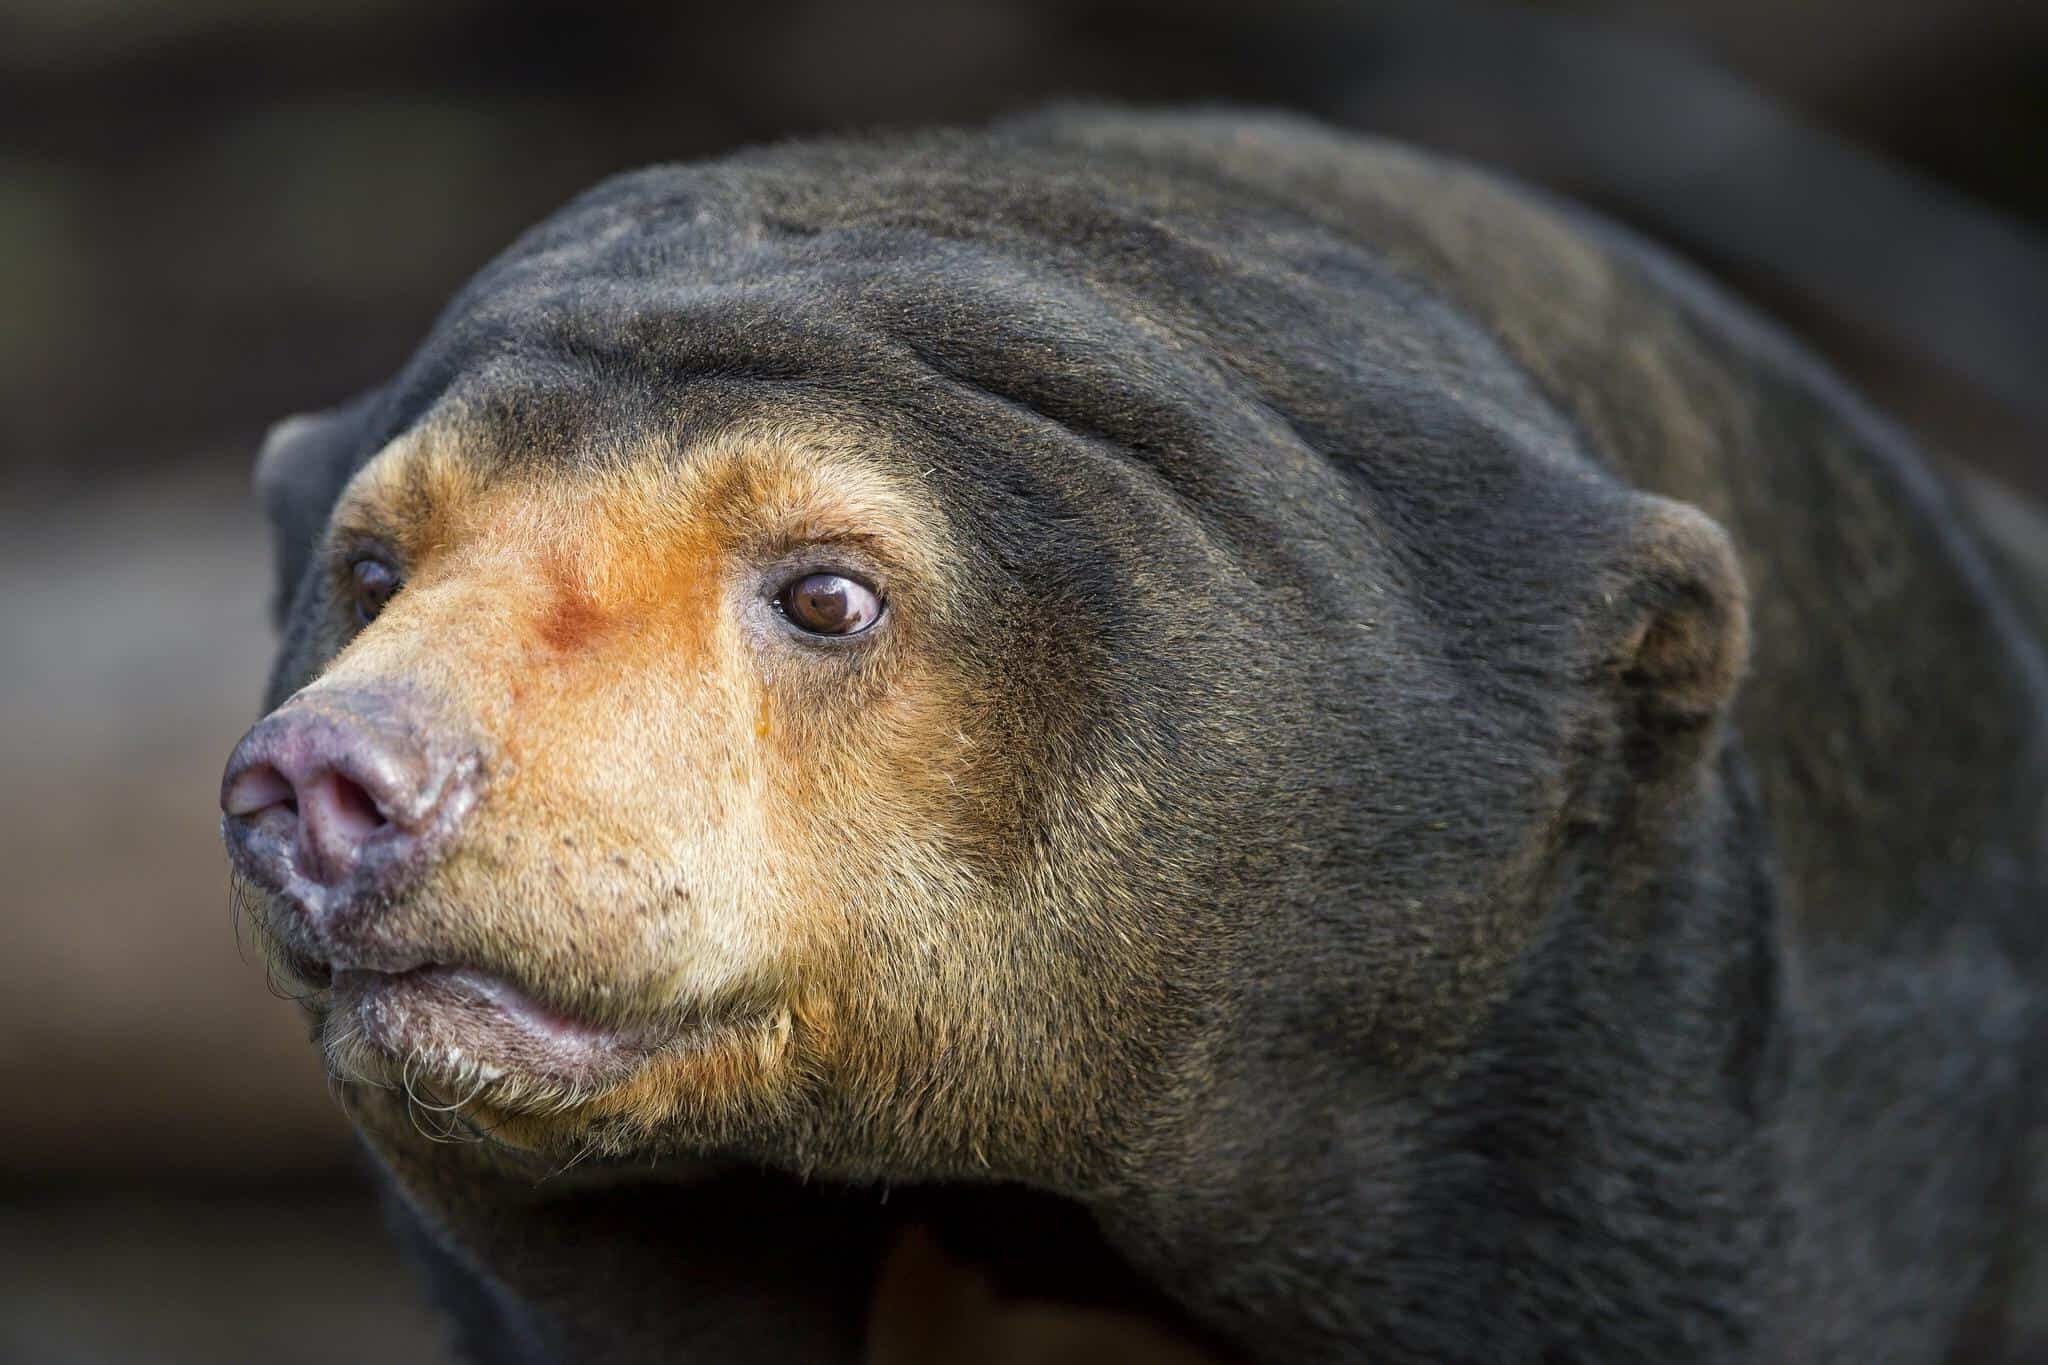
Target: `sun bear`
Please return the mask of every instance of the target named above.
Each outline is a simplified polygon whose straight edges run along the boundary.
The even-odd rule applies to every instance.
[[[1791,342],[1654,249],[1571,207],[1433,157],[1276,115],[1061,110],[971,130],[796,143],[611,179],[528,233],[463,289],[389,384],[273,433],[257,481],[278,530],[282,647],[265,716],[231,756],[221,795],[238,899],[296,994],[464,1352],[475,1360],[2013,1361],[2044,1351],[2044,656],[1961,504],[1900,435]]]

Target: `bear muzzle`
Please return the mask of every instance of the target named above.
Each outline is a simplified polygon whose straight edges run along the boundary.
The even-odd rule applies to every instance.
[[[283,927],[294,948],[311,950],[329,966],[372,965],[394,970],[400,963],[353,963],[341,944],[373,926],[360,924],[412,888],[456,841],[483,788],[483,764],[476,750],[447,740],[430,703],[407,689],[315,689],[302,693],[257,724],[236,746],[224,774],[221,795],[224,837],[237,873],[290,908],[298,924]]]

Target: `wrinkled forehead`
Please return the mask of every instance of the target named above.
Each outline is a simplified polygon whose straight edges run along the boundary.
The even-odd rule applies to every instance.
[[[493,547],[546,551],[550,557],[660,551],[682,539],[764,559],[816,544],[842,546],[937,582],[949,561],[949,526],[896,434],[846,417],[762,413],[667,423],[578,422],[547,405],[535,405],[550,417],[453,401],[431,412],[372,456],[345,488],[332,515],[331,535],[337,540],[376,539],[416,562]]]

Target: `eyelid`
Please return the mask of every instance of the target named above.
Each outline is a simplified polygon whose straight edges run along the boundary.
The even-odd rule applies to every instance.
[[[815,567],[801,567],[782,581],[785,590],[806,578],[822,576],[841,578],[853,583],[879,598],[884,595],[882,587],[866,573],[856,570],[837,566],[822,565]]]
[[[328,558],[340,570],[345,571],[361,560],[373,559],[399,569],[404,567],[404,557],[392,542],[370,530],[341,524],[331,531],[327,550]]]
[[[864,552],[856,540],[849,539],[815,540],[789,544],[778,552],[761,556],[757,562],[758,581],[766,587],[771,598],[802,577],[815,574],[832,574],[852,580],[885,600],[890,596],[892,580],[896,577],[888,561],[879,556]]]

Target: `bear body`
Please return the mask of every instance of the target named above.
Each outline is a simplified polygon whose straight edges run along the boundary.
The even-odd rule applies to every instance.
[[[309,1002],[410,1240],[477,1360],[997,1359],[932,1322],[946,1282],[904,1238],[969,1268],[982,1304],[1066,1303],[1076,1321],[1143,1320],[1159,1359],[1999,1361],[2048,1350],[2043,1243],[2048,684],[2040,643],[1961,505],[1902,437],[1789,342],[1652,249],[1566,207],[1426,156],[1275,116],[1061,111],[975,132],[791,145],[611,180],[531,232],[466,288],[389,386],[276,436],[258,474],[279,529],[285,638],[267,720],[230,770],[229,828],[243,898]],[[323,840],[240,798],[313,753],[350,774],[406,848],[313,876]],[[871,593],[878,623],[841,639],[790,633],[790,581]],[[404,763],[466,793],[417,827],[380,783]]]

